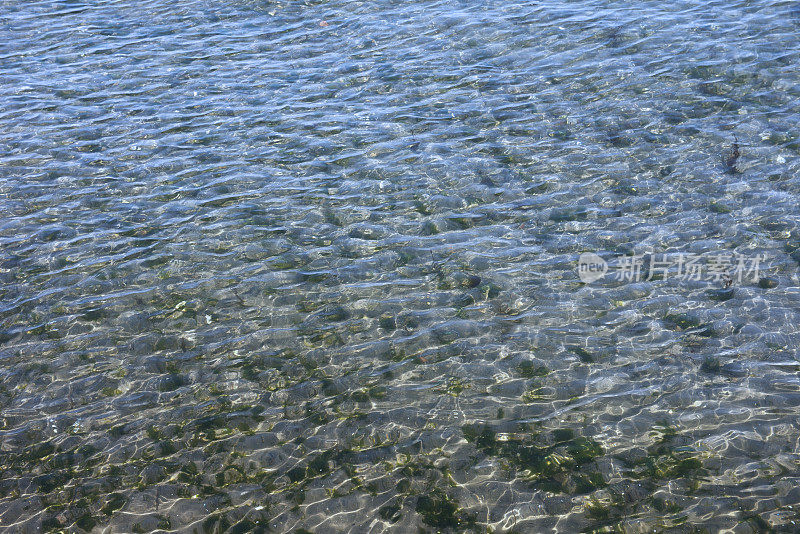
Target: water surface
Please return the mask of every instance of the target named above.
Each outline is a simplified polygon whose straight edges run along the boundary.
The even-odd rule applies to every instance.
[[[2,1],[0,5],[0,511],[0,528],[10,532],[58,531],[137,532],[309,531],[313,532],[456,531],[578,532],[602,529],[635,532],[797,531],[800,511],[799,333],[800,10],[792,0],[451,2],[201,0],[91,1]],[[761,276],[734,282],[684,281],[674,276],[581,283],[577,256],[594,251],[613,265],[629,254],[764,255]],[[742,147],[733,169],[723,163],[734,140]]]

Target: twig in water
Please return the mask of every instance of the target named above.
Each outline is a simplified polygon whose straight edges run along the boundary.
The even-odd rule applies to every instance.
[[[738,138],[734,135],[735,140],[731,148],[731,152],[725,157],[724,162],[727,171],[733,173],[737,172],[736,164],[740,156],[739,144],[738,143]]]

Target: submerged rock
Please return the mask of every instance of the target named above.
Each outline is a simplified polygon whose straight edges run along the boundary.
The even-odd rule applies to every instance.
[[[758,282],[758,286],[763,289],[769,289],[777,287],[778,283],[776,279],[769,277],[761,277]]]

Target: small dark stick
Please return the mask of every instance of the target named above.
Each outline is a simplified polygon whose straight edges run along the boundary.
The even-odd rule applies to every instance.
[[[732,149],[730,154],[724,159],[724,163],[727,168],[729,172],[737,172],[736,163],[740,156],[739,146],[738,142],[738,138],[734,135],[735,140],[732,145]]]
[[[729,288],[733,284],[733,280],[731,276],[729,274],[725,273],[722,278],[723,281],[724,279],[724,288]]]
[[[412,127],[410,131],[412,138],[412,143],[407,146],[413,150],[416,150],[419,146],[419,142],[416,138]]]

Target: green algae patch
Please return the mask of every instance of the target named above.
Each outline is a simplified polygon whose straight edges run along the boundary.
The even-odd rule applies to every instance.
[[[660,434],[654,443],[647,450],[648,456],[639,461],[634,463],[632,467],[632,478],[653,482],[683,479],[689,482],[691,490],[699,488],[700,484],[709,474],[703,465],[701,456],[693,447],[679,444],[687,441],[678,434],[676,429],[666,424],[655,427]]]
[[[417,502],[415,510],[421,517],[424,523],[438,529],[451,529],[464,530],[475,526],[476,521],[474,515],[468,514],[459,508],[457,503],[449,498],[445,493],[440,490],[434,490],[431,494],[419,496]]]
[[[101,510],[102,513],[108,516],[112,514],[116,510],[120,509],[126,504],[127,500],[122,494],[118,493],[113,493],[108,496],[105,504]]]
[[[719,360],[716,358],[710,357],[705,358],[700,367],[700,371],[708,374],[719,374],[721,367]]]
[[[589,462],[603,455],[603,449],[601,445],[594,440],[583,437],[578,437],[572,439],[567,442],[567,451],[579,465],[585,463]]]
[[[581,362],[586,363],[594,363],[598,360],[592,353],[581,347],[577,346],[569,346],[568,350],[573,353],[579,358]]]
[[[401,506],[396,503],[391,503],[393,504],[388,504],[382,507],[378,510],[378,515],[384,520],[390,523],[396,523],[401,519],[402,515],[401,510]]]
[[[529,378],[542,377],[547,375],[551,372],[545,365],[536,365],[534,362],[526,360],[521,363],[516,369],[520,376],[524,378]]]
[[[604,450],[597,441],[583,436],[575,436],[574,431],[567,429],[557,429],[549,434],[513,435],[504,434],[501,438],[490,425],[465,425],[462,429],[465,439],[475,445],[477,449],[485,454],[503,459],[511,465],[522,471],[524,475],[533,485],[550,492],[579,494],[588,493],[606,486],[605,482],[594,464],[594,460],[604,455]]]
[[[97,522],[92,516],[92,515],[88,512],[78,518],[75,523],[78,527],[87,532],[92,530],[96,526]]]

